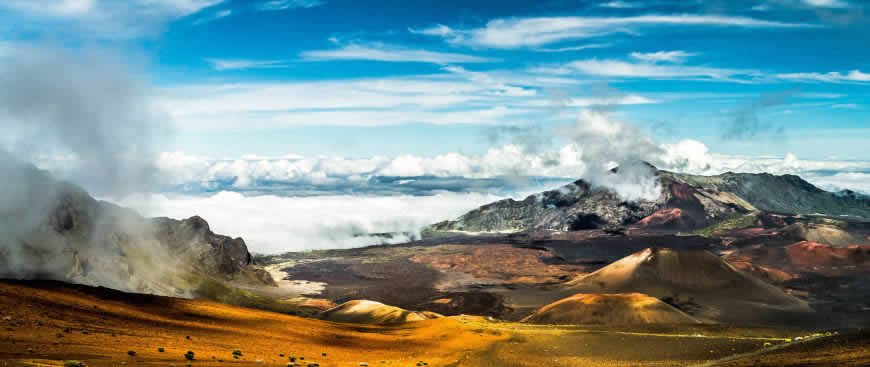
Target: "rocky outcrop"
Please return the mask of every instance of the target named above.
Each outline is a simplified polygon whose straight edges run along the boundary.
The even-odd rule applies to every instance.
[[[234,274],[239,272],[247,266],[253,263],[252,258],[243,239],[230,237],[213,233],[204,219],[199,216],[195,216],[184,220],[177,220],[169,218],[152,218],[154,235],[162,242],[166,244],[171,248],[180,250],[191,249],[195,251],[195,261],[204,268],[218,274]]]

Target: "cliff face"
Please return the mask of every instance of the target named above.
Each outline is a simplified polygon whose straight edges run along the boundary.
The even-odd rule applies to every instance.
[[[162,218],[149,219],[142,217],[133,211],[110,203],[96,200],[78,186],[56,181],[47,174],[36,172],[34,167],[21,166],[14,172],[28,175],[36,180],[34,185],[19,188],[20,199],[1,201],[0,232],[0,277],[15,278],[48,278],[129,291],[167,295],[191,296],[191,275],[266,285],[275,284],[267,272],[252,266],[252,258],[243,239],[213,234],[206,221],[198,217],[181,220]]]
[[[825,214],[834,215],[847,214],[870,219],[870,200],[865,196],[826,192],[794,175],[775,176],[768,174],[740,174],[730,173],[714,176],[695,176],[656,170],[656,174],[662,194],[655,200],[624,201],[615,193],[605,188],[592,187],[582,179],[558,189],[532,195],[521,201],[507,199],[492,203],[471,211],[454,220],[434,224],[427,230],[434,231],[500,232],[534,231],[543,230],[566,231],[601,228],[605,229],[630,225],[653,228],[696,229],[741,214],[756,212],[760,210],[790,214]]]
[[[170,248],[179,251],[194,251],[194,262],[213,273],[218,274],[230,275],[238,273],[254,262],[243,239],[230,237],[213,233],[205,220],[198,216],[196,216],[183,220],[178,220],[167,218],[152,218],[155,236],[163,243],[167,244]]]

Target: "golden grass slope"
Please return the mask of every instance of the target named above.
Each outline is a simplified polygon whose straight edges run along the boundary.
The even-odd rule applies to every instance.
[[[114,366],[183,366],[187,364],[184,355],[188,350],[195,353],[194,366],[286,366],[291,355],[304,365],[317,362],[320,366],[357,366],[362,362],[375,366],[386,360],[393,366],[412,366],[423,360],[431,366],[445,365],[460,359],[468,350],[485,349],[494,341],[505,339],[506,335],[476,333],[455,317],[386,326],[339,324],[205,301],[135,294],[55,282],[0,281],[0,360],[12,366],[62,366],[64,360],[81,360],[91,367]],[[237,348],[242,354],[237,360],[231,353]]]
[[[615,325],[664,324],[696,324],[698,320],[656,298],[638,293],[626,294],[579,294],[563,299],[541,308],[526,318],[522,322],[537,324],[581,325],[586,324]]]

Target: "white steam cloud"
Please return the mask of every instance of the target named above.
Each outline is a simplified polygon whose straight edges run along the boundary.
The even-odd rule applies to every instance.
[[[154,182],[156,153],[153,149],[156,139],[165,135],[167,130],[166,117],[151,101],[149,88],[146,82],[135,77],[136,73],[124,66],[124,61],[108,53],[99,51],[85,51],[77,53],[56,49],[32,47],[19,50],[10,56],[0,67],[0,128],[3,132],[0,147],[21,160],[29,161],[46,154],[62,156],[77,163],[65,173],[66,178],[83,185],[89,190],[107,194],[120,194],[147,189]]]
[[[652,168],[643,162],[657,163],[664,152],[661,146],[635,126],[612,118],[604,108],[582,109],[575,125],[561,130],[563,135],[573,141],[580,149],[579,159],[589,168],[581,177],[595,186],[602,186],[610,188],[626,200],[632,201],[640,199],[655,200],[661,195],[661,188]],[[618,167],[615,173],[608,169]]]
[[[20,278],[47,277],[128,290],[148,291],[167,294],[169,290],[153,288],[172,267],[173,258],[147,230],[146,222],[132,212],[92,200],[79,188],[56,180],[46,172],[39,171],[29,162],[40,156],[63,156],[77,164],[65,172],[67,177],[91,190],[108,195],[118,195],[137,190],[148,190],[156,172],[153,142],[161,130],[161,114],[149,104],[147,84],[135,78],[120,60],[101,52],[74,53],[48,48],[22,48],[9,56],[0,66],[0,173],[5,182],[0,194],[0,274]],[[146,264],[164,264],[163,269]]]

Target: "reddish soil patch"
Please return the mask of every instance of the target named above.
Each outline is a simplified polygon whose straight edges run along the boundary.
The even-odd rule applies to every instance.
[[[667,208],[658,211],[638,222],[638,226],[645,228],[685,228],[690,226],[688,222],[683,218],[682,209],[676,208]]]
[[[794,275],[778,269],[771,268],[755,265],[749,262],[741,261],[732,261],[731,264],[742,271],[747,272],[766,281],[773,283],[777,283],[793,279],[797,276]]]
[[[855,273],[870,270],[870,245],[839,247],[808,241],[802,241],[785,246],[769,248],[759,244],[737,250],[727,254],[724,258],[735,263],[744,262],[757,266],[776,269],[789,273],[814,273],[832,275]]]
[[[789,258],[792,264],[800,266],[821,266],[844,265],[862,265],[870,262],[870,245],[842,247],[839,247],[807,241],[803,241],[785,247],[785,251]]]
[[[456,253],[440,254],[414,255],[410,260],[417,263],[428,264],[437,269],[458,271],[470,274],[479,279],[493,279],[512,284],[541,284],[577,276],[586,272],[586,267],[579,265],[551,265],[543,261],[554,256],[549,250],[521,248],[503,244],[494,244],[479,246],[456,246]]]

